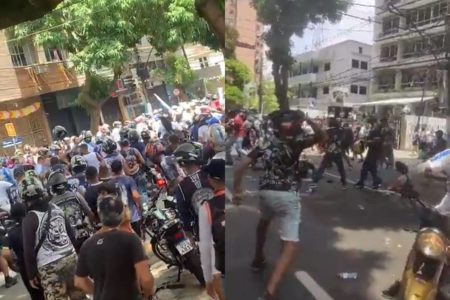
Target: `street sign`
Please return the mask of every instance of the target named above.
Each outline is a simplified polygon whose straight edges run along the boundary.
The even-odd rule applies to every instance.
[[[14,137],[12,138],[3,140],[2,143],[2,147],[5,148],[9,148],[14,147],[23,143],[23,139],[20,137]]]
[[[15,128],[13,123],[6,123],[5,126],[7,133],[7,134],[9,137],[13,137],[17,136]]]

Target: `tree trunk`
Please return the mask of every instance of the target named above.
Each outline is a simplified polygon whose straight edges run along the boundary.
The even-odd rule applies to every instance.
[[[277,98],[279,105],[280,110],[289,110],[289,101],[287,96],[288,88],[288,66],[282,64],[277,62],[273,62],[273,74],[275,86],[275,94]]]
[[[211,31],[215,34],[219,41],[222,49],[225,49],[225,12],[221,8],[218,2],[220,0],[196,0],[196,7],[199,14],[203,19],[205,19],[209,26]]]

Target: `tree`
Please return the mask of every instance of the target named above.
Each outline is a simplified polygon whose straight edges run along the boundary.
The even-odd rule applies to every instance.
[[[247,66],[241,62],[237,60],[233,59],[228,59],[225,63],[225,81],[226,85],[230,85],[235,86],[243,92],[245,84],[249,83],[251,79],[251,74]]]
[[[274,82],[270,81],[272,82],[264,82],[263,87],[263,94],[262,101],[263,111],[266,115],[274,111],[279,109],[279,103],[277,102],[277,98],[274,92],[275,91],[275,87]],[[254,107],[257,108],[259,107]]]
[[[226,28],[226,37],[224,53],[224,57],[227,59],[235,59],[235,50],[239,35],[238,31],[235,28],[228,26]]]
[[[215,35],[219,41],[223,50],[225,47],[225,36],[226,32],[225,27],[225,0],[195,0],[195,4],[199,15],[206,20],[211,30]]]
[[[291,45],[290,40],[293,35],[302,36],[305,29],[309,23],[317,24],[326,21],[337,22],[350,5],[350,1],[322,0],[253,0],[260,21],[264,24],[270,26],[269,31],[264,34],[265,41],[269,48],[268,57],[273,63],[272,68],[272,73],[274,78],[275,90],[275,94],[280,105],[280,109],[284,110],[289,109],[289,104],[287,95],[288,87],[288,76],[293,60],[290,49]]]
[[[242,109],[245,105],[245,97],[244,92],[237,87],[231,85],[227,85],[225,88],[226,102],[226,106],[227,110]]]
[[[129,50],[145,35],[160,54],[170,50],[176,50],[185,43],[201,41],[205,41],[210,34],[207,24],[197,15],[194,3],[190,0],[80,0],[65,0],[58,9],[38,20],[18,25],[10,30],[11,36],[18,38],[24,38],[32,35],[36,44],[54,47],[68,51],[70,55],[69,59],[76,71],[85,75],[85,83],[82,87],[77,101],[90,115],[92,129],[96,129],[100,121],[101,108],[113,90],[115,79],[119,78],[122,73],[124,64],[128,62],[132,51]],[[113,74],[110,78],[100,78],[99,70],[111,69]],[[102,90],[107,89],[109,93],[96,93],[98,86],[103,85]]]

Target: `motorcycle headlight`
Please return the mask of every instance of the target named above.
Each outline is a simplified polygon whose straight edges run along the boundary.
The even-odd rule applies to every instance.
[[[421,252],[426,256],[431,258],[435,258],[437,259],[446,256],[446,240],[442,233],[434,229],[422,229],[419,233],[416,239],[416,249]]]

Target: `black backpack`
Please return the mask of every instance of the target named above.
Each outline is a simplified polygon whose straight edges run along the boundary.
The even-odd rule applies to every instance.
[[[224,196],[216,196],[209,201],[209,207],[211,212],[212,220],[212,232],[214,244],[216,261],[216,269],[225,275],[225,201]]]

